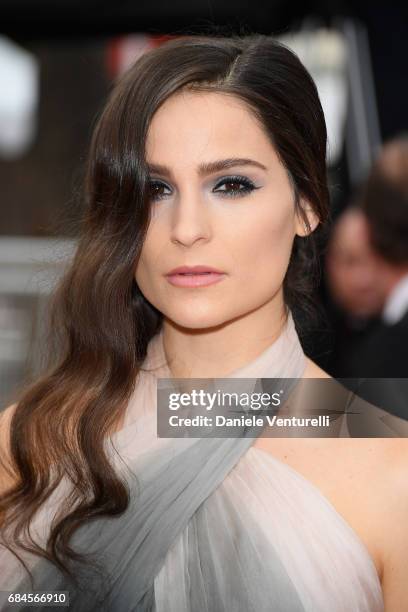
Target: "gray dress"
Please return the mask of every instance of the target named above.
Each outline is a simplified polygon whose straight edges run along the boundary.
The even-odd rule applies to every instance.
[[[33,571],[36,591],[69,591],[71,610],[86,612],[104,610],[115,612],[382,612],[384,608],[381,586],[373,560],[360,538],[319,490],[303,476],[268,453],[253,447],[254,438],[244,431],[241,438],[158,438],[156,434],[157,421],[156,400],[157,378],[170,378],[164,355],[161,333],[151,340],[145,364],[127,411],[124,427],[106,442],[117,469],[129,483],[131,504],[121,517],[101,519],[82,526],[73,539],[73,548],[93,555],[101,563],[102,575],[95,574],[92,567],[82,570],[79,588],[72,586],[52,564],[27,555],[25,559]],[[253,362],[229,375],[229,379],[301,377],[307,363],[290,313],[286,326],[277,340]],[[22,567],[6,549],[0,550],[0,590],[32,590]],[[33,525],[38,541],[46,542],[47,527],[70,487],[62,481],[60,487],[42,509]],[[2,610],[26,609],[8,604],[3,592]]]

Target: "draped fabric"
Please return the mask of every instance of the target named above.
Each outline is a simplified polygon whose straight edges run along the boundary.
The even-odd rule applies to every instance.
[[[164,354],[162,331],[150,341],[146,359],[127,409],[124,426],[107,441],[107,449],[116,468],[128,484],[131,499],[128,509],[119,517],[95,520],[82,526],[73,536],[72,545],[75,550],[92,555],[100,564],[102,574],[96,574],[91,564],[80,571],[80,587],[73,586],[53,564],[28,554],[23,557],[33,572],[35,591],[70,591],[70,608],[76,611],[149,612],[309,612],[379,612],[384,610],[381,587],[374,563],[360,538],[315,486],[293,469],[266,452],[253,447],[254,438],[244,431],[241,438],[157,438],[157,378],[171,378]],[[278,338],[257,359],[230,374],[228,378],[301,378],[307,363],[290,312],[285,327]],[[24,570],[8,550],[0,548],[0,590],[32,591]],[[70,487],[64,481],[37,515],[31,527],[40,542],[46,542],[48,526]],[[20,607],[3,602],[1,610],[25,609]]]

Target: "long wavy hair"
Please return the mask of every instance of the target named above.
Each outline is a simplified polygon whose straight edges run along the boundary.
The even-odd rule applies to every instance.
[[[90,145],[83,190],[83,209],[76,251],[52,295],[49,321],[52,340],[44,373],[21,391],[10,424],[10,468],[14,477],[13,483],[0,497],[0,516],[4,543],[21,559],[22,548],[47,559],[69,574],[71,561],[81,561],[70,545],[71,537],[82,524],[98,517],[114,517],[124,512],[129,502],[128,488],[109,461],[104,442],[121,421],[147,352],[148,343],[160,329],[163,316],[143,296],[135,281],[135,271],[150,218],[148,185],[149,179],[145,156],[146,135],[153,115],[168,97],[185,88],[195,91],[219,92],[238,97],[260,122],[288,173],[295,195],[295,206],[306,224],[308,219],[300,205],[300,196],[307,198],[320,220],[319,228],[305,237],[295,237],[283,288],[285,303],[292,310],[308,307],[316,280],[318,235],[328,216],[328,190],[326,164],[326,126],[315,83],[296,55],[270,36],[249,34],[242,36],[184,36],[170,40],[140,57],[113,85],[107,101],[96,122]],[[47,543],[44,549],[31,537],[29,527],[34,515],[54,491],[64,476],[73,484],[73,493],[52,522]]]

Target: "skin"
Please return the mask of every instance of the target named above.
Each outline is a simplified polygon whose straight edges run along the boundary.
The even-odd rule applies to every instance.
[[[377,161],[381,166],[384,172],[388,177],[391,182],[395,182],[396,185],[401,185],[403,178],[408,176],[408,139],[406,136],[404,140],[399,138],[389,141],[382,149]]]
[[[179,377],[221,377],[253,359],[269,346],[280,333],[284,320],[283,283],[295,234],[305,235],[304,224],[295,211],[294,195],[288,175],[268,137],[242,101],[223,94],[184,91],[168,99],[153,117],[146,141],[146,157],[150,166],[165,165],[170,172],[151,172],[151,181],[161,181],[161,187],[152,187],[152,194],[159,192],[165,197],[159,200],[152,198],[152,219],[134,277],[144,295],[164,316],[163,342],[173,375]],[[224,280],[208,287],[182,288],[170,285],[163,275],[178,265],[209,265],[225,273]],[[202,164],[235,157],[250,159],[260,163],[266,168],[238,165],[201,176],[198,169]],[[221,179],[238,174],[249,179],[257,188],[243,196],[230,197],[225,192],[244,188],[241,183],[220,185]],[[318,220],[304,199],[301,204],[308,210],[309,223],[315,228]]]
[[[326,271],[329,288],[334,300],[349,314],[359,317],[369,317],[380,313],[384,303],[384,294],[382,286],[379,280],[379,270],[380,260],[370,245],[368,225],[363,212],[357,209],[351,209],[344,212],[335,225],[329,247],[326,263]]]
[[[377,163],[390,184],[394,184],[397,189],[405,189],[406,194],[408,191],[407,185],[408,167],[408,139],[391,141],[385,145],[378,158]],[[398,263],[386,260],[378,253],[377,273],[379,281],[379,287],[384,297],[384,302],[390,295],[398,283],[408,272],[408,262]]]
[[[284,310],[282,285],[294,236],[306,231],[295,213],[294,200],[287,174],[269,140],[241,101],[217,94],[185,93],[169,99],[153,118],[147,140],[147,158],[149,163],[167,165],[172,176],[150,175],[168,185],[166,198],[153,202],[152,219],[135,275],[141,291],[164,315],[164,346],[174,376],[220,377],[245,364],[269,346],[280,333]],[[262,439],[255,441],[255,446],[292,466],[320,490],[362,539],[371,554],[382,582],[386,612],[400,612],[408,607],[408,582],[405,575],[408,562],[408,488],[405,483],[408,470],[408,447],[405,439]],[[183,289],[169,285],[162,275],[178,265],[207,264],[226,272],[225,280],[209,288]],[[221,177],[239,174],[248,177],[260,188],[245,196],[229,199],[215,193],[215,187]],[[258,160],[267,168],[236,167],[201,177],[198,173],[199,164],[232,157],[243,157]],[[0,446],[4,457],[9,456],[9,425],[15,404],[0,414]],[[329,376],[308,358],[304,377]],[[0,491],[4,491],[13,481],[0,467]],[[303,200],[312,229],[317,225],[317,219]]]
[[[177,377],[221,377],[249,362],[274,341],[281,331],[284,314],[282,285],[295,235],[304,235],[305,229],[295,210],[294,197],[287,174],[267,136],[242,102],[222,94],[184,92],[167,100],[153,118],[147,138],[146,151],[148,164],[167,166],[167,173],[151,171],[151,180],[157,183],[151,192],[165,195],[162,200],[152,200],[152,219],[135,273],[136,280],[145,297],[164,314],[163,341],[172,374]],[[255,441],[254,448],[271,454],[295,468],[320,490],[355,531],[367,548],[375,564],[382,586],[386,612],[398,612],[408,606],[408,582],[402,579],[408,560],[408,532],[405,519],[408,508],[408,488],[401,475],[408,471],[408,446],[405,439],[280,439],[263,437]],[[190,289],[171,286],[163,276],[177,265],[208,264],[226,273],[225,280],[213,286]],[[216,191],[230,189],[225,184],[219,187],[220,179],[235,174],[246,176],[259,188],[242,197],[230,198],[219,195]],[[202,176],[197,172],[201,164],[232,157],[248,158],[261,162],[267,169],[239,166]],[[329,376],[308,358],[304,377],[325,377]],[[307,202],[302,200],[311,228],[316,227],[318,221]],[[159,179],[165,186],[156,187]]]
[[[398,137],[394,140],[389,141],[382,149],[376,163],[390,184],[394,184],[397,189],[404,190],[407,194],[408,158],[408,140],[405,135],[405,138]],[[375,272],[377,280],[377,291],[382,297],[383,304],[384,304],[398,283],[408,272],[408,262],[397,263],[384,259],[380,254],[375,252],[375,248],[372,247],[376,259],[375,264]],[[369,239],[369,231],[366,230]]]
[[[363,211],[353,207],[345,211],[336,222],[329,246],[326,262],[327,281],[333,298],[348,314],[358,317],[367,317],[379,315],[394,288],[408,272],[408,263],[399,264],[385,260],[371,243],[369,225]],[[408,141],[391,141],[382,151],[376,163],[391,184],[394,182],[400,190],[408,168]]]

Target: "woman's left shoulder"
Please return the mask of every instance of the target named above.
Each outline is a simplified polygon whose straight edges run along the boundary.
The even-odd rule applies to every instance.
[[[405,494],[405,501],[408,506],[408,438],[387,438],[385,444],[388,460],[386,469],[389,471],[390,485],[398,489],[402,496],[401,502],[405,502],[403,498]],[[407,515],[407,530],[408,528],[408,513]]]
[[[407,579],[408,557],[408,438],[393,438],[384,440],[382,446],[384,453],[384,463],[382,467],[383,473],[380,479],[385,489],[383,492],[385,504],[385,511],[383,517],[383,527],[380,534],[383,563],[382,587],[386,612],[398,612],[402,610],[408,610],[408,583]]]

